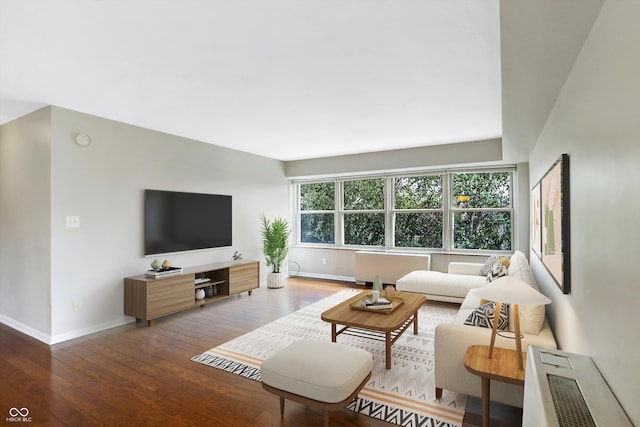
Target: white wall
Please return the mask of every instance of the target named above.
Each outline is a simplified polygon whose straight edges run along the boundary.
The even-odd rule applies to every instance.
[[[285,172],[288,177],[334,175],[383,171],[398,169],[406,170],[413,169],[423,169],[427,167],[440,167],[455,165],[483,164],[502,160],[502,142],[500,138],[486,140],[438,145],[404,149],[311,159],[291,161],[285,163]]]
[[[143,257],[143,190],[146,188],[233,195],[233,247],[164,255],[174,265],[187,267],[230,259],[234,251],[241,251],[246,259],[263,259],[260,251],[259,218],[262,212],[269,216],[286,215],[288,211],[288,190],[282,162],[124,124],[56,107],[51,107],[51,149],[50,160],[45,156],[34,166],[46,168],[51,163],[51,176],[46,185],[51,187],[51,207],[41,206],[50,227],[51,257],[51,271],[41,287],[51,289],[51,329],[38,327],[32,319],[23,322],[50,335],[49,342],[56,342],[133,320],[123,315],[123,277],[145,273],[154,257]],[[90,146],[82,147],[74,143],[76,133],[86,133],[93,139]],[[65,228],[66,215],[79,215],[81,228]],[[21,297],[11,303],[26,304],[28,299]],[[80,302],[80,310],[73,311],[73,301]],[[29,193],[25,189],[21,196],[27,199]],[[22,258],[15,256],[14,260],[24,262]],[[19,150],[30,150],[26,145]]]
[[[533,254],[532,267],[543,292],[554,300],[546,311],[561,349],[591,356],[634,423],[640,426],[640,371],[637,366],[640,343],[637,330],[637,314],[639,297],[637,259],[640,224],[638,213],[640,206],[640,124],[640,27],[637,22],[640,11],[640,2],[628,0],[609,0],[604,5],[530,158],[531,183],[537,182],[561,153],[570,154],[571,254],[572,290],[570,295],[563,295]]]
[[[0,321],[15,328],[19,328],[42,340],[46,340],[51,330],[50,289],[49,285],[51,265],[50,260],[51,248],[49,212],[50,198],[50,108],[44,108],[25,117],[0,126]]]

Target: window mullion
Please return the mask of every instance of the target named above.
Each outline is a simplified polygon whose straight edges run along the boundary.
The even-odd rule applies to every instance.
[[[443,174],[442,183],[443,187],[442,196],[443,220],[443,240],[442,251],[451,251],[453,244],[453,213],[451,207],[452,193],[452,187],[451,183],[452,177],[450,173]]]
[[[344,188],[343,181],[337,181],[335,189],[335,207],[336,209],[334,219],[334,238],[337,245],[340,246],[344,245],[344,226],[343,228],[344,220],[344,193],[343,195]]]
[[[385,246],[387,249],[395,247],[395,232],[394,217],[395,195],[394,177],[386,177],[385,182]]]

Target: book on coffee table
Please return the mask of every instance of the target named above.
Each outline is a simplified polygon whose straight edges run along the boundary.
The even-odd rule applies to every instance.
[[[392,307],[392,306],[391,302],[384,298],[379,298],[378,300],[374,301],[371,299],[365,298],[361,300],[363,307],[365,307],[373,309],[388,309]]]

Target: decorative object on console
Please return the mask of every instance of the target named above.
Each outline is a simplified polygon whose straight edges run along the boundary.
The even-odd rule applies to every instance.
[[[162,268],[165,269],[167,269],[171,267],[171,264],[169,260],[165,259],[162,264]]]
[[[492,357],[499,320],[499,315],[502,310],[502,303],[512,303],[515,329],[516,349],[518,355],[518,366],[520,370],[524,369],[522,357],[522,350],[519,313],[518,312],[518,304],[531,305],[545,305],[551,303],[551,300],[522,281],[513,277],[507,276],[499,278],[475,291],[475,295],[483,299],[496,302],[496,307],[494,317],[488,358],[491,359]]]
[[[152,269],[155,271],[157,271],[161,269],[162,267],[162,262],[158,259],[154,259],[152,263],[151,264]]]
[[[288,251],[288,242],[290,231],[287,220],[280,217],[268,220],[263,213],[261,217],[262,226],[261,233],[263,240],[263,252],[265,256],[267,266],[271,266],[272,270],[267,276],[267,286],[270,288],[284,288],[285,280],[284,272],[281,272],[281,268],[286,258]]]
[[[197,300],[201,300],[205,298],[205,290],[201,288],[202,289],[197,289],[195,292],[195,299]]]
[[[161,267],[160,268],[152,270],[147,271],[145,274],[146,277],[157,278],[172,275],[181,274],[183,271],[183,269],[179,267],[169,267],[165,268]]]
[[[232,259],[235,261],[244,259],[241,253],[237,251],[235,251],[232,257]]]

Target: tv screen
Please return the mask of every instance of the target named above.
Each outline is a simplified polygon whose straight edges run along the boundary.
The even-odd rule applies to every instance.
[[[144,235],[145,249],[145,255],[159,254],[228,246],[232,246],[232,197],[228,195],[203,194],[154,190],[146,189],[145,194],[145,231]]]

